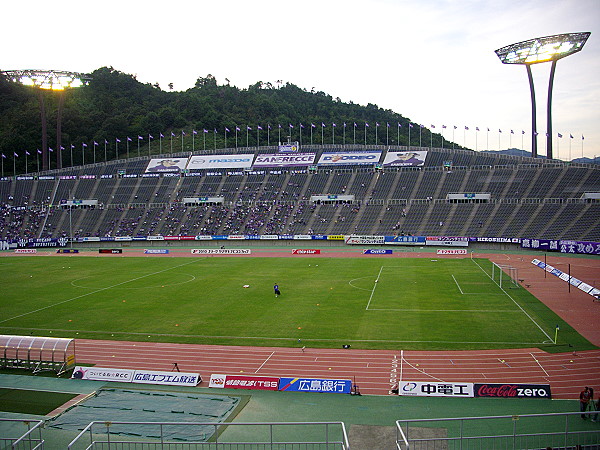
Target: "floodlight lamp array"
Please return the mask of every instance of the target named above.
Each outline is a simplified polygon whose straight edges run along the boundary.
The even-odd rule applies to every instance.
[[[49,70],[12,70],[1,72],[6,76],[13,81],[24,85],[37,87],[42,89],[60,91],[69,88],[76,88],[87,84],[92,78],[88,75],[74,72]]]
[[[577,52],[581,51],[591,33],[589,32],[578,32],[537,38],[509,45],[494,51],[503,64],[534,64],[558,60]]]

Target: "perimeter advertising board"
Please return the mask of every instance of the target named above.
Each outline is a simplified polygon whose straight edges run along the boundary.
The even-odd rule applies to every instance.
[[[544,384],[545,385],[530,384],[490,383],[480,384],[476,383],[474,386],[474,393],[475,397],[517,398],[551,398],[551,390],[550,385]]]
[[[315,153],[294,153],[292,154],[261,154],[257,156],[252,167],[285,167],[302,166],[313,165],[316,155]]]
[[[383,166],[423,166],[425,162],[428,151],[409,151],[395,152],[389,151],[386,156],[383,162]]]
[[[279,391],[313,392],[343,393],[347,394],[351,393],[352,381],[347,379],[324,379],[302,378],[285,378],[281,377],[279,383]]]
[[[208,155],[192,156],[186,168],[192,170],[209,169],[230,168],[251,168],[254,157],[254,154],[238,154],[236,155]]]
[[[378,163],[381,157],[381,152],[377,151],[366,151],[362,152],[324,152],[321,156],[318,162],[318,165],[369,165]]]
[[[244,389],[259,390],[271,390],[275,391],[278,390],[279,382],[279,378],[276,377],[241,375],[212,374],[210,380],[209,387],[214,388]]]
[[[474,397],[474,383],[438,382],[425,382],[405,381],[400,383],[399,388],[399,395],[410,396],[448,397]]]

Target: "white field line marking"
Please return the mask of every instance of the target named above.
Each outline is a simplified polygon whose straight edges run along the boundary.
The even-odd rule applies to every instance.
[[[185,337],[192,338],[238,339],[239,340],[263,340],[290,341],[289,337],[246,336],[227,336],[205,335],[187,335],[168,333],[138,332],[83,330],[77,329],[73,330],[59,329],[53,329],[22,327],[12,327],[0,326],[0,329],[39,331],[45,331],[75,332],[91,334],[117,334],[122,335],[145,336]],[[473,344],[488,345],[492,344],[527,345],[540,345],[544,342],[526,342],[504,341],[455,341],[413,340],[356,339],[340,337],[341,338],[302,338],[303,341],[320,342],[338,342],[342,341],[355,342],[377,342],[400,343],[433,343],[456,344]]]
[[[507,292],[496,283],[499,288],[503,291],[508,298],[510,298],[517,307],[532,321],[532,323],[536,325],[548,339],[552,341],[552,339],[548,334],[519,304],[515,301],[513,297],[508,294],[508,292]],[[491,279],[495,282],[489,274],[474,260],[473,261],[480,269],[483,272]]]
[[[275,351],[273,351],[265,360],[261,365],[255,372],[256,373],[258,373],[262,368],[269,360],[275,353]]]
[[[355,281],[366,278],[370,278],[370,276],[364,276],[366,277],[361,277],[350,280],[348,283],[351,287],[362,290],[371,291],[371,289],[364,288],[353,285],[352,283]]]
[[[459,290],[462,295],[466,295],[465,294],[461,288],[458,282],[454,276],[453,274],[451,275],[453,279],[455,282],[455,283]]]
[[[372,289],[367,306],[366,306],[365,310],[369,310],[369,307],[373,297],[378,280],[379,282],[380,276],[384,266],[381,266],[375,282]]]
[[[466,312],[483,313],[487,312],[500,313],[519,313],[522,311],[516,310],[496,310],[464,309],[389,309],[375,308],[371,308],[370,311],[391,311],[414,312],[421,312],[425,313],[430,312]]]
[[[2,323],[18,318],[31,314],[35,313],[69,302],[100,292],[134,281],[150,276],[154,275],[197,262],[198,261],[194,260],[193,261],[182,264],[159,271],[131,279],[120,283],[83,294],[63,301],[58,302],[54,304],[25,313],[6,319],[0,321]]]
[[[188,280],[176,283],[166,284],[162,287],[170,287],[188,283],[196,280],[195,276],[188,274],[182,274],[183,276],[192,277]],[[71,286],[84,289],[95,289],[97,288],[84,286],[76,284],[78,282],[85,279],[92,278],[91,276],[88,276],[71,281]],[[138,289],[153,289],[158,287],[158,284],[153,286],[147,286],[128,288],[122,288],[125,289],[131,289],[129,290]],[[152,275],[154,274],[149,274]]]
[[[543,371],[547,377],[551,377],[550,376],[540,363],[537,358],[532,354],[534,353],[530,353],[530,354],[534,360],[539,366]]]
[[[405,362],[406,360],[406,364],[415,370],[422,373],[422,374],[427,376],[431,378],[440,382],[444,382],[444,380],[440,378],[434,376],[417,367],[411,363],[409,362],[402,356],[402,358]]]

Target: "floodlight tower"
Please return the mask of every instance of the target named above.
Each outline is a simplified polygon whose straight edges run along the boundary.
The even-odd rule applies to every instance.
[[[74,88],[88,84],[91,79],[89,75],[75,72],[51,70],[11,70],[0,72],[13,81],[25,85],[34,87],[39,89],[39,97],[42,131],[42,170],[49,170],[48,146],[47,141],[47,125],[43,91],[48,90],[58,91],[57,129],[56,134],[57,141],[56,148],[57,168],[62,168],[62,113],[65,91],[70,88]]]
[[[529,80],[532,108],[532,157],[537,157],[537,137],[535,93],[532,74],[530,65],[534,64],[552,61],[549,80],[547,104],[547,159],[552,159],[552,124],[551,111],[552,93],[555,70],[557,61],[581,50],[589,37],[591,32],[578,32],[537,38],[509,45],[494,51],[503,64],[520,64],[525,65]]]

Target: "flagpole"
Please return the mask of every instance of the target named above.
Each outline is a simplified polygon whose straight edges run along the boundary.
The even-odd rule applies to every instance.
[[[410,144],[411,140],[410,137],[412,125],[413,124],[409,123],[408,128],[408,149],[410,152]]]
[[[312,146],[313,143],[313,132],[314,124],[311,123],[310,134],[310,140]]]
[[[353,145],[356,145],[356,129],[357,125],[355,121],[354,123],[353,134]]]
[[[397,130],[397,144],[399,147],[400,143],[400,130],[401,126],[399,121],[398,123]]]
[[[224,138],[225,148],[227,148],[227,127],[225,127],[224,134]]]
[[[192,130],[192,152],[196,151],[195,150],[195,137],[196,131],[194,130]]]
[[[182,131],[181,150],[183,154],[184,151],[184,138],[185,134],[183,130]]]
[[[335,123],[332,123],[332,145],[335,145],[335,130],[336,126]]]
[[[127,137],[126,144],[126,151],[127,159],[129,159],[129,145],[130,139],[131,138]]]
[[[82,143],[82,165],[85,165],[85,150],[86,144],[84,143]]]
[[[389,146],[389,123],[387,123],[386,130],[386,147]]]
[[[376,123],[376,125],[375,129],[376,127],[375,138],[375,145],[378,145],[378,129],[379,125],[377,121]]]
[[[94,140],[93,145],[93,162],[95,165],[96,161],[96,146],[98,145]]]
[[[16,157],[17,157],[15,152],[13,152],[13,176],[16,176]]]
[[[366,148],[367,142],[367,124],[365,121],[364,134],[364,144]]]
[[[27,155],[28,157],[28,151],[25,151],[25,162],[26,160],[25,169],[25,173],[27,176],[28,172],[28,160]]]
[[[239,129],[237,125],[236,124],[235,135],[235,146],[237,150],[238,147],[238,131]]]
[[[105,164],[107,161],[107,141],[105,138],[104,146],[105,160]]]
[[[267,145],[269,148],[270,144],[270,132],[271,128],[270,123],[268,123],[267,134]]]
[[[345,121],[343,124],[343,145],[345,148],[345,143],[346,127],[347,125]]]
[[[217,131],[215,127],[213,130],[214,149],[215,151],[216,149],[216,139]]]
[[[325,126],[323,122],[322,124],[322,128],[321,126],[322,134],[321,132],[322,136],[322,145],[324,145],[324,130]]]
[[[39,174],[39,149],[37,149],[36,156],[36,161],[37,171]],[[72,166],[72,148],[71,150],[71,168]]]
[[[115,138],[115,159],[118,160],[118,142],[119,142],[118,138]],[[72,150],[72,145],[71,148],[71,166],[73,165]]]
[[[151,141],[153,138],[149,133],[148,136],[148,155],[150,158],[151,154]]]
[[[173,153],[173,141],[172,139],[174,135],[174,134],[171,130],[170,141],[170,153]]]
[[[163,135],[162,132],[160,132],[159,137],[159,154],[162,154],[162,139]]]

